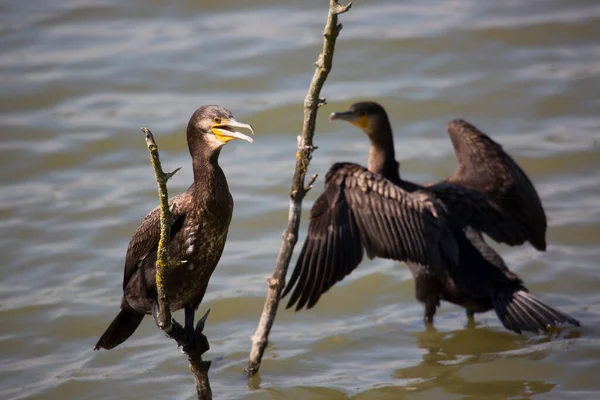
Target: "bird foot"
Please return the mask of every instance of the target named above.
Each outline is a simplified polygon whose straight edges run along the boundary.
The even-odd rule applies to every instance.
[[[475,321],[474,314],[475,314],[474,311],[468,310],[466,310],[467,321],[466,328],[467,329],[475,329],[479,324]]]
[[[210,308],[201,319],[197,323],[195,329],[187,326],[185,327],[186,339],[187,343],[181,346],[181,350],[185,353],[189,355],[193,353],[198,353],[201,355],[208,351],[210,348],[207,337],[203,334],[203,330],[205,326],[205,322],[210,312]]]
[[[171,320],[171,325],[168,329],[164,329],[160,321],[160,311],[158,303],[154,303],[152,309],[152,314],[155,324],[169,337],[173,339],[177,342],[180,349],[191,358],[200,356],[209,350],[210,348],[207,337],[202,333],[205,325],[205,322],[209,314],[210,310],[200,319],[194,329],[193,324],[182,326],[174,319]]]
[[[433,325],[434,321],[434,313],[430,312],[426,312],[423,318],[423,321],[425,325]]]
[[[424,317],[424,325],[426,332],[436,332],[436,330],[434,324],[433,317],[426,317],[428,316]]]
[[[480,324],[473,319],[469,319],[466,324],[465,327],[467,329],[471,330],[477,328]]]
[[[181,351],[188,355],[191,355],[195,353],[199,353],[201,355],[208,351],[210,348],[207,337],[203,333],[192,330],[186,330],[186,343],[181,346],[180,345]]]
[[[433,334],[438,333],[438,331],[435,327],[433,323],[432,322],[430,323],[425,323],[424,328],[425,326],[425,332],[430,333],[428,334]]]
[[[428,298],[425,302],[424,323],[426,327],[429,326],[433,326],[434,318],[439,301],[437,298]]]

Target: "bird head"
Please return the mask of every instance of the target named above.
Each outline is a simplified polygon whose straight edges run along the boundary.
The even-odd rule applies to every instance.
[[[236,121],[230,111],[222,107],[215,105],[207,105],[197,109],[189,120],[187,131],[190,148],[200,141],[211,148],[218,149],[231,140],[238,139],[253,143],[253,139],[245,134],[238,131],[241,128],[249,130],[253,135],[254,133],[252,126],[248,124]]]
[[[386,113],[382,106],[374,102],[358,102],[351,105],[349,110],[341,112],[333,112],[330,116],[330,120],[343,120],[349,122],[358,127],[370,137],[374,137],[379,132],[383,129],[389,129],[389,121]]]

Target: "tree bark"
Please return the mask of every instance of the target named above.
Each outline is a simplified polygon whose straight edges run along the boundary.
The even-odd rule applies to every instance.
[[[326,100],[320,97],[320,92],[332,66],[335,43],[342,26],[338,21],[338,15],[344,13],[349,10],[352,4],[340,5],[337,0],[330,0],[328,16],[324,32],[324,42],[322,51],[315,63],[316,69],[304,101],[304,115],[302,135],[298,137],[298,146],[296,156],[296,162],[289,199],[289,209],[288,224],[282,236],[282,243],[277,257],[275,269],[273,275],[267,278],[268,292],[263,311],[256,331],[252,338],[252,347],[245,371],[248,376],[256,374],[260,367],[263,355],[268,343],[268,337],[275,318],[281,294],[284,287],[286,274],[295,245],[298,239],[298,232],[301,214],[302,201],[316,179],[316,175],[312,175],[306,187],[304,183],[314,147],[313,140],[317,111],[320,106],[326,104]]]

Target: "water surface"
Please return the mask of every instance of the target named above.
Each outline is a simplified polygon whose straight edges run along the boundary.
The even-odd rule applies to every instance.
[[[324,174],[333,161],[366,162],[367,138],[346,123],[327,124],[327,114],[362,99],[378,100],[389,110],[404,177],[421,182],[444,178],[454,170],[454,154],[444,128],[449,119],[462,116],[489,133],[512,154],[535,182],[549,217],[548,252],[498,246],[507,263],[541,299],[579,318],[584,326],[551,338],[514,335],[503,330],[494,313],[478,316],[479,327],[466,330],[463,310],[445,303],[437,314],[436,331],[426,331],[409,272],[401,263],[383,260],[369,261],[325,295],[314,310],[297,314],[281,308],[259,377],[248,382],[242,373],[266,292],[265,277],[271,273],[287,217],[287,197],[302,118],[302,104],[321,44],[327,1],[183,1],[175,3],[103,0],[10,1],[0,5],[0,163],[1,278],[0,283],[0,398],[8,399],[195,398],[193,383],[184,358],[147,318],[132,338],[114,351],[92,352],[93,345],[118,311],[124,254],[131,235],[140,220],[157,202],[155,185],[140,126],[148,126],[156,135],[166,169],[183,166],[170,185],[172,195],[184,191],[193,179],[184,130],[191,113],[202,104],[219,103],[256,128],[256,143],[233,142],[224,149],[220,158],[236,203],[227,246],[199,312],[212,308],[206,331],[211,343],[211,382],[216,399],[317,399],[533,398],[598,398],[600,391],[600,267],[600,5],[593,1],[490,1],[460,0],[358,2],[342,19],[344,26],[336,48],[334,67],[323,91],[330,103],[320,111],[310,172],[322,174],[305,203],[306,211],[321,190]]]

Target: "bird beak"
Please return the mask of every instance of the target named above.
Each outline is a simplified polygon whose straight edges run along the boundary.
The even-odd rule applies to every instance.
[[[226,120],[222,120],[220,124],[214,124],[210,127],[212,132],[215,136],[217,140],[223,143],[226,143],[231,140],[236,139],[241,139],[253,144],[253,139],[250,137],[234,129],[237,128],[243,128],[248,129],[254,136],[254,131],[251,125],[243,123],[237,121],[233,118]]]
[[[330,121],[337,120],[344,120],[353,124],[357,126],[362,129],[365,129],[368,125],[368,116],[357,116],[354,112],[350,111],[346,111],[344,112],[333,112],[330,116]]]
[[[351,111],[346,111],[344,112],[335,112],[331,113],[330,117],[330,121],[332,121],[338,119],[344,120],[350,122],[352,122],[358,119],[356,115]]]

